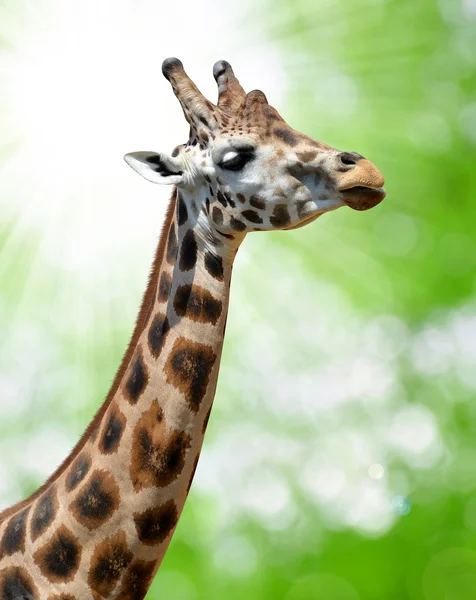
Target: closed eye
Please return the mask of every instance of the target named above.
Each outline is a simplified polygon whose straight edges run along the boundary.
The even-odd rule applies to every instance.
[[[232,152],[228,152],[224,157],[218,166],[225,170],[235,171],[239,171],[244,168],[247,163],[254,159],[254,153],[250,152],[238,153]]]

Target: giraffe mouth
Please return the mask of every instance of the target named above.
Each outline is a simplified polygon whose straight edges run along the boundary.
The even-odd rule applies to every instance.
[[[341,191],[343,200],[347,206],[355,210],[362,211],[372,208],[380,203],[386,197],[386,190],[382,187],[376,188],[361,186],[356,186]]]

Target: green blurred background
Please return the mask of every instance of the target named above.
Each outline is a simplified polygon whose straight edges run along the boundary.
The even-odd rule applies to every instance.
[[[386,177],[387,200],[367,214],[342,209],[299,231],[249,236],[237,257],[225,349],[216,400],[194,486],[169,551],[147,598],[297,600],[469,600],[476,597],[476,278],[476,0],[330,0],[258,1],[229,6],[214,0],[163,7],[151,0],[94,2],[2,0],[0,14],[0,509],[32,492],[69,451],[105,396],[130,334],[169,193],[141,183],[121,164],[121,154],[135,149],[170,149],[185,139],[186,128],[170,89],[159,73],[162,58],[177,54],[198,85],[214,100],[213,61],[227,58],[247,90],[259,87],[293,127],[341,149],[359,152],[376,163]]]

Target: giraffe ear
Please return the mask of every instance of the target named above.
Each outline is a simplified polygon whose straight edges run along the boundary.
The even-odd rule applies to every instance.
[[[126,154],[124,158],[128,165],[132,167],[137,172],[146,179],[154,183],[165,184],[180,184],[183,180],[183,174],[180,163],[172,158],[162,153],[158,153],[150,151],[139,151]]]

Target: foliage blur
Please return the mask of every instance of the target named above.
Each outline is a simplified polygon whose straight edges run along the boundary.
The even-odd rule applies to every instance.
[[[261,1],[233,24],[237,29],[253,21],[277,51],[286,79],[284,101],[276,107],[293,127],[340,149],[359,152],[377,164],[385,176],[388,195],[382,204],[365,214],[341,209],[298,231],[249,236],[237,260],[225,348],[217,396],[194,486],[168,554],[147,598],[296,600],[468,600],[476,597],[476,287],[476,81],[476,0],[379,0]],[[3,210],[0,225],[0,419],[0,502],[7,505],[35,489],[54,461],[59,462],[87,423],[107,389],[126,343],[148,266],[123,259],[120,276],[107,261],[97,278],[97,289],[104,290],[109,278],[122,287],[106,297],[86,285],[87,275],[38,259],[42,230],[33,223],[17,227],[24,214]],[[0,120],[0,158],[4,180],[19,142]],[[85,218],[79,237],[87,245],[89,221]],[[1,47],[3,61],[12,49],[5,34]],[[246,86],[246,73],[236,73]]]

